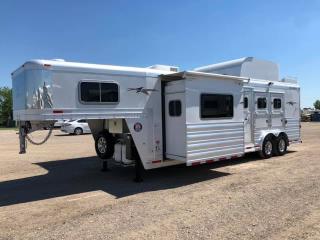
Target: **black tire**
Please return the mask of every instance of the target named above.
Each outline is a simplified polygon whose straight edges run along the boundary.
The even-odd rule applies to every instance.
[[[95,140],[95,149],[98,156],[102,159],[108,159],[112,157],[114,153],[114,147],[115,143],[114,138],[112,135],[107,132],[101,132]]]
[[[274,154],[278,156],[282,156],[282,155],[286,154],[287,150],[288,144],[287,138],[283,135],[279,135],[274,142]]]
[[[262,149],[259,152],[260,157],[264,158],[265,159],[269,158],[273,156],[273,152],[274,144],[271,136],[266,136],[264,140],[262,145]]]
[[[77,135],[82,135],[83,133],[83,129],[79,127],[77,127],[76,129],[75,127],[74,134]]]

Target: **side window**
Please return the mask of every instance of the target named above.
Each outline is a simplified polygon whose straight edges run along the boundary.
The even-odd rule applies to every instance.
[[[281,109],[281,99],[277,98],[276,98],[274,99],[273,100],[273,108],[276,109]]]
[[[231,95],[217,94],[202,94],[201,97],[200,114],[202,119],[211,118],[229,118],[233,117],[233,96]]]
[[[267,102],[266,98],[258,98],[257,103],[257,108],[259,109],[263,109],[267,108]]]
[[[247,107],[248,109],[248,97],[244,97],[244,101],[243,102],[245,110]]]
[[[100,102],[100,87],[98,82],[81,82],[80,90],[81,96],[81,100],[84,102]]]
[[[101,83],[101,102],[110,102],[110,103],[114,102],[118,102],[118,95],[119,91],[118,86],[116,83]]]
[[[179,100],[173,100],[169,102],[169,116],[173,116],[176,117],[181,116],[181,101]]]
[[[82,102],[95,103],[117,103],[119,100],[119,89],[118,84],[114,83],[106,82],[81,82],[80,85],[80,98]]]
[[[82,119],[77,121],[80,123],[86,123],[86,120],[84,119]]]

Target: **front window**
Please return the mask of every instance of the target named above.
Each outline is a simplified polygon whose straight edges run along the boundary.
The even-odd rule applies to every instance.
[[[80,87],[80,98],[82,102],[93,103],[117,103],[119,100],[119,89],[118,84],[114,83],[100,82],[81,82]]]

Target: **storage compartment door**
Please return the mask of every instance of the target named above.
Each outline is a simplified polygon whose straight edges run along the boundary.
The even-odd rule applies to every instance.
[[[185,136],[186,132],[185,113],[185,92],[181,93],[165,93],[165,120],[166,142],[166,158],[170,159],[181,160],[186,160],[186,143]]]

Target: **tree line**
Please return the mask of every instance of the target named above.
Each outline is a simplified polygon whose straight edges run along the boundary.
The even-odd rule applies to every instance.
[[[11,127],[15,125],[15,123],[13,120],[12,93],[12,89],[8,87],[0,87],[0,126],[7,127]]]

